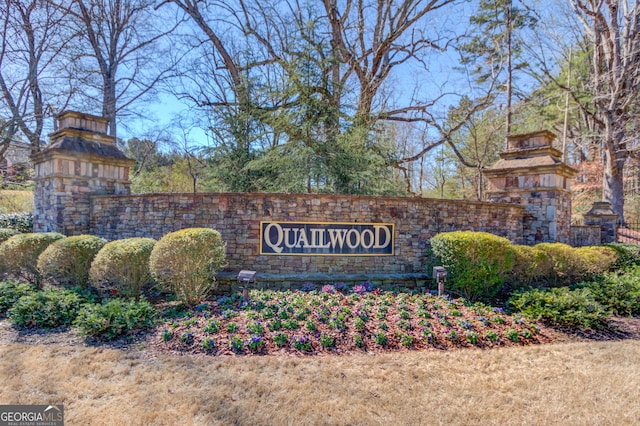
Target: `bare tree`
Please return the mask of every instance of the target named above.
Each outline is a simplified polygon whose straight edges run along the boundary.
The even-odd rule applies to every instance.
[[[611,202],[614,212],[620,215],[620,220],[624,220],[624,203],[623,172],[627,159],[631,156],[637,157],[637,135],[640,112],[637,94],[640,89],[640,2],[636,0],[571,0],[571,4],[583,26],[585,38],[589,41],[592,61],[591,73],[591,92],[593,96],[592,108],[574,97],[586,114],[593,118],[602,143],[604,155],[603,200]]]
[[[168,77],[176,60],[170,55],[170,44],[163,39],[173,32],[179,23],[179,19],[174,22],[167,16],[160,16],[154,8],[154,0],[73,0],[68,10],[74,21],[69,24],[79,31],[82,43],[76,45],[71,59],[75,67],[72,71],[81,78],[87,86],[84,95],[95,100],[100,106],[102,115],[108,119],[109,135],[117,136],[117,117],[125,111],[130,111],[133,104],[144,96],[151,94],[159,82]]]
[[[2,95],[0,102],[1,126],[0,156],[5,152],[10,141],[23,137],[30,143],[33,152],[39,151],[46,115],[52,113],[54,108],[64,108],[73,94],[73,89],[60,80],[56,71],[57,61],[69,38],[61,24],[65,16],[63,9],[47,1],[33,0],[6,0],[0,4],[0,26],[0,88]]]

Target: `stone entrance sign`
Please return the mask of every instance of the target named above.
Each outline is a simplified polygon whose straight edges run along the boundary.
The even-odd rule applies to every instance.
[[[323,222],[319,223],[309,222],[263,222],[260,227],[260,254],[271,255],[362,256],[394,256],[394,225],[387,223],[339,223]]]

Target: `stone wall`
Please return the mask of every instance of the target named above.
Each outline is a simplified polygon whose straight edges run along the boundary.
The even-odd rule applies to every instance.
[[[570,245],[574,247],[580,247],[593,245],[597,245],[601,244],[601,227],[594,225],[586,225],[582,226],[578,225],[571,225],[571,238]]]
[[[200,194],[162,194],[115,196],[91,196],[89,233],[112,240],[133,237],[150,237],[158,239],[168,232],[189,227],[210,227],[220,231],[227,245],[228,271],[247,269],[259,271],[263,278],[269,274],[308,276],[315,274],[408,274],[425,272],[426,252],[430,238],[440,232],[458,230],[484,231],[502,235],[517,243],[521,242],[524,207],[515,205],[415,198],[303,194],[231,194],[204,193]],[[393,223],[395,228],[395,256],[284,256],[259,254],[259,221],[336,222],[360,222]]]

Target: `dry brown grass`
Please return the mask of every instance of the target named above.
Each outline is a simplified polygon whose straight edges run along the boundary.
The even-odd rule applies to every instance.
[[[33,191],[5,190],[0,190],[0,214],[8,213],[33,212]]]
[[[249,425],[272,424],[501,424],[570,424],[619,425],[640,423],[640,340],[607,342],[579,342],[482,350],[467,349],[443,352],[412,352],[369,355],[301,357],[238,357],[172,356],[148,351],[124,351],[72,345],[28,345],[13,343],[0,346],[0,403],[43,403],[64,402],[67,424],[149,425],[154,424],[245,424]]]

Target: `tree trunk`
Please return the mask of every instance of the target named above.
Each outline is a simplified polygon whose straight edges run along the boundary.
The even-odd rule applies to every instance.
[[[103,117],[107,118],[107,122],[108,134],[113,137],[117,137],[116,116],[116,104],[115,83],[109,75],[103,77],[104,82],[103,91],[103,106],[102,111]]]
[[[625,161],[625,157],[609,149],[604,149],[604,165],[603,188],[603,200],[611,203],[613,212],[619,215],[618,220],[621,224],[624,220],[624,188],[623,173]]]

